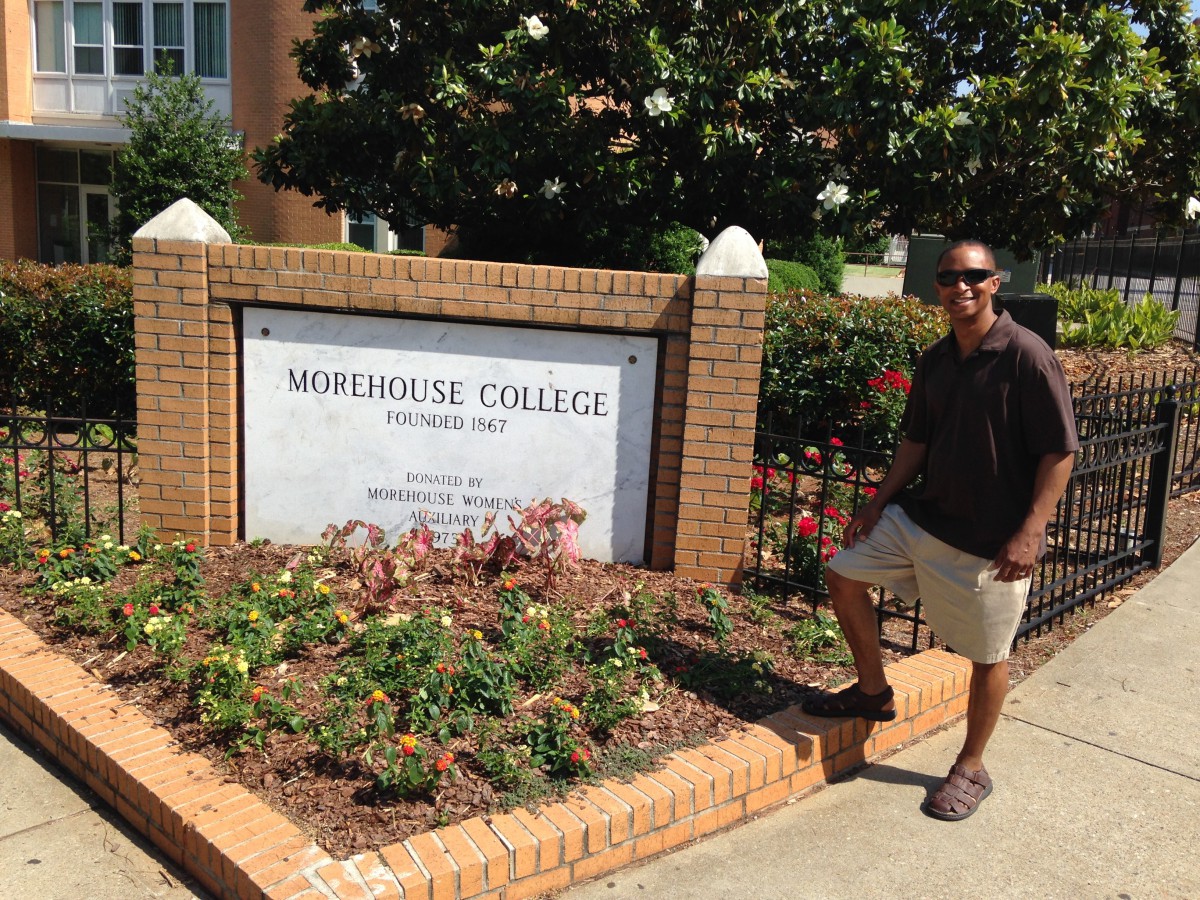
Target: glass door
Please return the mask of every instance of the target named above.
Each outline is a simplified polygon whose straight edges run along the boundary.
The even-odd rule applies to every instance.
[[[86,263],[97,263],[108,262],[110,257],[109,246],[109,228],[112,212],[110,198],[106,191],[84,188],[83,195],[85,212],[84,237],[87,249]]]

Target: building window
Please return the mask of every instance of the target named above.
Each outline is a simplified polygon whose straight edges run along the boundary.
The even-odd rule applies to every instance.
[[[104,75],[104,48],[102,4],[97,2],[75,2],[73,13],[74,47],[74,70],[77,75],[87,74]]]
[[[143,8],[140,2],[118,2],[113,5],[114,40],[113,45],[114,75],[139,76],[145,74],[143,35]]]
[[[42,144],[36,151],[37,177],[39,260],[46,263],[88,263],[105,262],[109,259],[108,230],[115,209],[109,190],[113,154],[107,150],[65,148]]]
[[[399,231],[392,231],[385,220],[379,218],[373,213],[358,215],[348,213],[346,217],[346,240],[373,252],[388,253],[397,250],[424,251],[424,227],[419,224],[410,225]]]
[[[35,67],[37,72],[135,77],[144,75],[151,60],[156,71],[167,71],[168,59],[176,75],[190,71],[205,79],[228,79],[229,70],[228,0],[205,2],[195,0],[34,0],[34,33]],[[152,56],[147,59],[147,48],[152,48]]]
[[[34,23],[37,40],[35,46],[35,67],[37,72],[52,72],[61,73],[66,72],[64,3],[59,0],[36,0],[34,7]]]
[[[228,78],[227,62],[226,19],[226,3],[196,2],[194,6],[194,17],[196,54],[195,73],[203,78]]]
[[[184,12],[182,3],[164,3],[156,2],[153,6],[153,39],[155,72],[177,74],[186,71],[185,63]]]

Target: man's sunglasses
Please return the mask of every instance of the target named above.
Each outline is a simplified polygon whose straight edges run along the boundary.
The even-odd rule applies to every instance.
[[[994,270],[978,268],[964,270],[950,269],[938,271],[935,278],[937,284],[943,286],[954,286],[961,277],[967,285],[975,286],[997,274]]]

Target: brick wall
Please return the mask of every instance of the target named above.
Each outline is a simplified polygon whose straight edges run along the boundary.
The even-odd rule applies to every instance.
[[[0,258],[7,259],[27,258],[36,259],[38,255],[36,223],[36,180],[33,143],[0,139]]]
[[[499,324],[521,324],[623,332],[658,337],[664,346],[661,394],[652,449],[650,566],[729,586],[740,584],[766,288],[762,278],[665,275],[296,249],[204,244],[142,237],[134,240],[141,507],[144,521],[168,538],[177,531],[219,546],[245,537],[239,533],[238,326],[243,305],[270,305]]]

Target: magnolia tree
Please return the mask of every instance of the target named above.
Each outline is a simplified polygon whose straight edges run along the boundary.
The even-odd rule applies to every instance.
[[[807,0],[540,0],[535,4],[502,0],[381,0],[369,11],[357,0],[307,0],[306,9],[320,13],[312,36],[295,47],[301,77],[313,92],[295,101],[275,142],[255,154],[262,180],[313,196],[329,210],[371,211],[400,226],[412,216],[459,231],[476,257],[586,262],[598,243],[679,221],[709,236],[734,223],[765,239],[879,226],[895,234],[917,229],[980,237],[1022,252],[1085,230],[1119,195],[1150,197],[1166,220],[1182,218],[1200,175],[1200,67],[1197,32],[1175,0],[1111,4],[893,0],[848,4]]]

